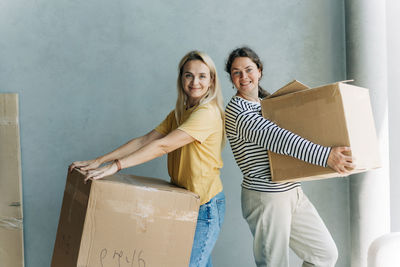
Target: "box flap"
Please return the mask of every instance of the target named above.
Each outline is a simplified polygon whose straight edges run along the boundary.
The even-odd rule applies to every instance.
[[[309,89],[309,87],[300,82],[296,80],[293,80],[281,88],[276,91],[272,94],[266,97],[267,98],[272,98],[284,95],[295,92],[301,91],[307,89]]]

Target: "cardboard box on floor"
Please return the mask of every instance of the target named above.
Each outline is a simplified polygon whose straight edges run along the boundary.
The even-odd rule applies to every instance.
[[[0,266],[15,267],[24,267],[23,223],[22,200],[21,170],[20,139],[19,121],[18,94],[0,94]]]
[[[84,176],[79,170],[73,170],[67,178],[51,267],[72,267],[127,266],[131,267],[160,266],[171,267],[188,266],[190,257],[197,219],[199,206],[199,197],[193,193],[159,179],[117,174],[85,184],[83,182]]]
[[[351,153],[356,159],[356,168],[350,173],[357,173],[380,167],[379,150],[368,89],[351,85],[341,82],[326,85],[311,89],[295,80],[261,101],[263,116],[281,127],[299,135],[317,144],[330,147],[337,146],[351,146]],[[338,177],[340,175],[331,169],[310,164],[292,157],[278,154],[269,151],[269,156],[272,180],[276,182],[301,181]]]

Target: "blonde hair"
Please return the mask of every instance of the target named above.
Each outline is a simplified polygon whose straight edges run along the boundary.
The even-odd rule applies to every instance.
[[[221,115],[222,120],[224,121],[224,116],[223,101],[222,92],[217,73],[216,68],[214,63],[210,57],[204,53],[199,51],[189,51],[181,60],[178,67],[179,74],[177,80],[177,87],[178,95],[176,103],[175,112],[175,117],[178,125],[182,124],[182,115],[186,107],[187,100],[187,96],[183,90],[182,81],[182,77],[184,65],[188,62],[192,60],[199,60],[203,62],[209,68],[211,79],[211,85],[208,91],[198,103],[199,106],[208,103],[214,103],[219,110]]]

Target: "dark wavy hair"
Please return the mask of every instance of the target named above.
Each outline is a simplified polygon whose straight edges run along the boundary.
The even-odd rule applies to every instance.
[[[263,65],[259,57],[253,50],[248,47],[244,46],[245,47],[241,47],[234,50],[230,53],[225,66],[225,70],[230,76],[232,82],[231,70],[232,66],[232,65],[235,59],[239,57],[246,57],[253,61],[254,62],[261,73],[261,77],[262,77],[263,67]],[[258,96],[259,98],[263,98],[270,95],[270,94],[259,85],[258,92]]]

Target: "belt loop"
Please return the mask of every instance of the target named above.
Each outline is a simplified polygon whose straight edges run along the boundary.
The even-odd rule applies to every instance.
[[[302,197],[303,193],[301,188],[300,185],[297,189],[298,196],[298,200],[300,200]]]

